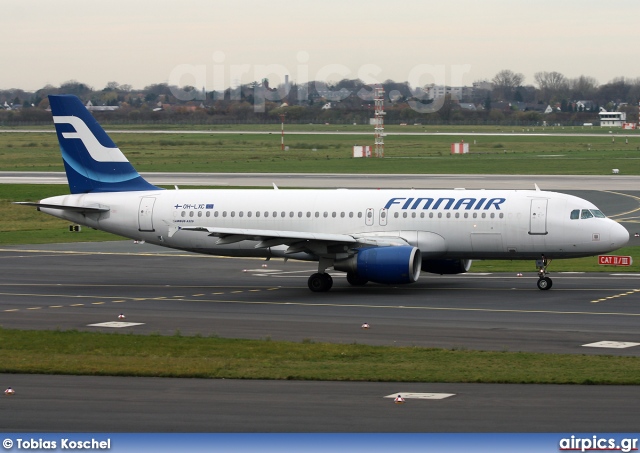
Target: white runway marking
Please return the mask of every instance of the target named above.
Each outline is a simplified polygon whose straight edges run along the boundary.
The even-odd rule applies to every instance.
[[[92,324],[87,325],[89,326],[102,327],[119,328],[143,325],[144,323],[119,322],[112,321],[114,322],[107,322]]]
[[[456,394],[440,393],[420,393],[404,392],[395,393],[390,395],[384,396],[384,398],[392,398],[394,399],[400,395],[405,399],[428,399],[433,400],[444,399],[455,395]]]
[[[632,347],[640,345],[640,343],[627,342],[605,341],[598,342],[582,345],[582,346],[586,347],[609,348],[613,348],[620,349]]]

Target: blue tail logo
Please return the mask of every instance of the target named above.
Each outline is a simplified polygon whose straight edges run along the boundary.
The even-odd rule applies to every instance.
[[[50,95],[49,98],[55,126],[71,193],[112,192],[154,190],[160,190],[142,178],[93,117],[76,96],[68,95]]]

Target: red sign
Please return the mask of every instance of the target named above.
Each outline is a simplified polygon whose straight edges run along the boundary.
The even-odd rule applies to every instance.
[[[600,265],[628,266],[632,265],[632,256],[619,256],[603,255],[599,255],[598,260]]]

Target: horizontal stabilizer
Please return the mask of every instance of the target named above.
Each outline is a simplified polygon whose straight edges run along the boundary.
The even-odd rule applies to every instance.
[[[13,204],[28,206],[33,206],[39,208],[43,208],[64,210],[76,212],[87,213],[97,213],[106,212],[110,211],[110,208],[101,206],[87,207],[80,206],[60,205],[40,203],[30,202],[13,202]]]

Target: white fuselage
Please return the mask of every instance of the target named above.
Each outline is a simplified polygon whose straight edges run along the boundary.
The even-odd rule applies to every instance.
[[[618,249],[628,241],[628,232],[613,220],[603,217],[571,218],[572,211],[598,210],[591,202],[569,195],[546,191],[465,190],[156,190],[150,191],[98,193],[59,196],[46,199],[41,203],[93,207],[107,207],[109,212],[83,213],[41,208],[43,212],[80,224],[126,237],[164,246],[210,254],[232,256],[284,256],[285,245],[255,249],[256,241],[246,240],[216,245],[219,238],[200,231],[183,231],[183,227],[201,227],[345,234],[360,237],[397,237],[419,248],[424,258],[484,259],[536,259],[542,254],[552,258],[567,258],[593,255]]]

